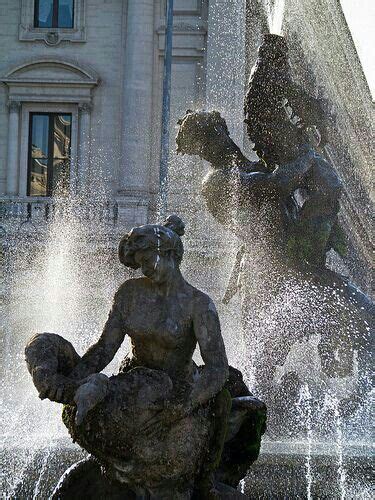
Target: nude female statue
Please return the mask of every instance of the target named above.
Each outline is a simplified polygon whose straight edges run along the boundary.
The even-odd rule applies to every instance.
[[[170,216],[164,225],[147,225],[132,229],[119,243],[119,258],[124,265],[142,271],[144,277],[126,280],[116,292],[112,308],[100,339],[81,358],[75,351],[72,345],[60,336],[48,333],[39,334],[32,338],[26,348],[26,362],[40,397],[66,404],[63,419],[73,439],[94,456],[106,472],[99,489],[108,478],[117,485],[122,484],[130,488],[126,498],[147,493],[152,498],[189,498],[197,489],[207,495],[219,495],[219,489],[227,488],[225,495],[212,498],[236,498],[237,493],[217,481],[235,486],[259,452],[260,436],[264,432],[265,406],[251,396],[237,370],[229,369],[216,308],[209,297],[186,282],[179,268],[184,253],[181,237],[184,233],[184,223],[176,216]],[[131,337],[132,357],[124,360],[117,376],[108,377],[100,373],[113,358],[126,334]],[[72,491],[79,489],[79,469],[56,490],[55,498],[68,498]],[[229,459],[238,445],[241,431],[252,447],[238,463]],[[198,343],[205,366],[198,368],[191,358]],[[214,486],[214,470],[217,480]]]

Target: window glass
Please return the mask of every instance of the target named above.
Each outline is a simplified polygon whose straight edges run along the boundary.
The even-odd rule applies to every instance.
[[[31,144],[33,158],[44,158],[48,157],[48,147],[49,125],[49,115],[33,115],[32,118],[32,146]]]
[[[74,0],[35,0],[35,6],[34,21],[35,27],[46,28],[74,28]]]
[[[71,126],[71,115],[54,115],[54,158],[66,158],[70,156],[70,148]]]
[[[47,196],[47,181],[48,159],[33,158],[31,159],[30,178],[30,196]]]
[[[73,7],[74,1],[72,0],[59,0],[58,5],[58,27],[65,28],[73,28]]]
[[[35,23],[36,27],[49,28],[53,26],[53,8],[54,0],[37,0],[35,3]]]
[[[68,193],[69,185],[70,167],[71,128],[72,114],[44,113],[32,113],[30,119],[31,135],[30,133],[31,142],[29,146],[29,165],[28,192],[30,196],[51,196],[55,194],[64,195]]]

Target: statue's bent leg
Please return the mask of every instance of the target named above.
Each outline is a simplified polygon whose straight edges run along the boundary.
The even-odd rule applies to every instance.
[[[231,411],[227,423],[227,432],[219,467],[215,473],[215,480],[235,488],[238,486],[239,481],[245,477],[248,469],[251,465],[258,457],[260,449],[261,437],[266,428],[266,407],[264,403],[252,395],[244,382],[240,371],[230,367],[229,372],[229,377],[226,386],[232,396],[231,405]]]
[[[52,500],[74,500],[89,499],[124,500],[136,500],[136,494],[129,489],[126,485],[111,481],[103,474],[99,463],[94,458],[87,458],[75,464],[64,473],[54,491],[51,497]]]

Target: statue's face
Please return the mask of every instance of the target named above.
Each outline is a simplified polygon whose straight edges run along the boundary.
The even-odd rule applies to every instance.
[[[141,269],[142,273],[156,283],[163,283],[172,278],[176,265],[173,256],[169,254],[164,254],[153,248],[150,249],[140,250],[136,252],[134,259]]]

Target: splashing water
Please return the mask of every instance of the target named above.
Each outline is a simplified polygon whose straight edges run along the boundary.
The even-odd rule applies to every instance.
[[[40,469],[40,473],[34,488],[33,495],[33,500],[37,500],[40,493],[41,484],[44,477],[48,468],[48,462],[50,458],[50,456],[52,452],[52,447],[50,446],[43,457]]]
[[[23,225],[14,241],[9,243],[10,256],[7,277],[6,325],[4,329],[4,357],[7,366],[1,384],[1,398],[2,446],[6,453],[7,467],[1,467],[3,476],[1,489],[11,497],[28,478],[32,469],[39,471],[31,489],[31,495],[42,497],[44,480],[49,473],[45,468],[49,458],[68,448],[78,454],[78,449],[73,447],[61,422],[59,404],[39,401],[24,363],[22,352],[29,337],[37,331],[52,331],[60,334],[72,342],[81,355],[97,338],[104,324],[115,290],[126,277],[117,262],[115,249],[121,229],[116,230],[110,222],[102,223],[102,216],[106,209],[106,196],[103,192],[98,199],[92,200],[88,197],[69,199],[57,204],[54,218],[48,224],[44,236],[30,236]],[[179,214],[185,219],[188,229],[185,241],[184,275],[196,286],[208,292],[218,304],[223,333],[230,363],[242,370],[246,382],[253,389],[257,375],[267,376],[259,365],[259,359],[263,359],[267,368],[267,347],[275,352],[292,325],[296,342],[280,370],[280,377],[296,371],[303,382],[298,399],[300,416],[304,415],[304,436],[307,442],[305,464],[306,492],[309,499],[314,484],[311,463],[314,444],[312,439],[319,430],[321,439],[334,443],[337,460],[338,481],[342,498],[349,494],[342,443],[345,429],[338,408],[338,395],[328,403],[334,410],[329,422],[319,422],[311,404],[336,383],[322,373],[318,353],[319,336],[314,335],[308,340],[301,338],[301,333],[332,327],[342,329],[343,335],[355,327],[349,322],[345,326],[329,323],[338,311],[345,308],[338,295],[335,310],[328,310],[334,290],[319,290],[308,284],[286,279],[276,294],[269,298],[270,285],[277,273],[277,257],[268,243],[263,230],[272,231],[272,214],[267,214],[243,224],[247,216],[238,209],[235,215],[240,222],[234,232],[223,230],[208,213],[199,194],[201,174],[204,167],[196,175],[196,159],[176,157],[171,148],[169,212],[181,206],[180,198],[191,200],[197,197],[199,208],[187,202]],[[215,46],[216,56],[207,62],[207,108],[217,108],[226,119],[233,138],[242,146],[243,142],[242,106],[245,75],[245,27],[243,18],[235,15],[245,10],[245,0],[225,1],[228,17],[213,13],[213,27],[217,32],[210,44]],[[227,307],[221,304],[221,299],[233,261],[240,244],[235,234],[248,233],[253,253],[241,264],[249,269],[244,284],[256,297],[269,296],[264,306],[249,304],[247,317],[241,317],[241,297],[235,296]],[[271,33],[281,34],[284,21],[284,0],[276,0],[272,5],[268,0],[269,12],[268,20]],[[195,106],[192,93],[186,95],[186,101],[172,109],[172,122],[176,122],[186,109]],[[361,407],[355,415],[358,440],[369,422],[369,410],[364,416]],[[123,355],[120,351],[117,358],[106,371],[110,372]],[[233,207],[238,192],[233,178]],[[101,178],[96,184],[99,188],[107,182]],[[283,424],[285,419],[283,407],[279,417]],[[12,459],[9,463],[9,450],[13,450]],[[346,387],[344,383],[341,393],[345,395]],[[333,432],[326,431],[329,426],[334,427]],[[354,381],[346,380],[348,387]]]
[[[160,260],[160,253],[161,241],[161,237],[159,228],[154,228],[154,231],[157,238],[157,254],[155,260],[154,266],[154,270],[156,270],[159,264]]]
[[[297,404],[301,423],[306,429],[306,433],[307,447],[305,463],[306,491],[306,495],[308,500],[312,500],[312,488],[313,480],[311,463],[312,447],[312,427],[311,400],[311,396],[308,385],[304,384],[301,389],[299,399]]]
[[[242,479],[239,484],[239,490],[243,495],[245,492],[245,486],[246,484],[245,479]]]
[[[104,325],[115,291],[125,276],[116,263],[116,249],[118,237],[114,238],[112,225],[102,217],[107,205],[104,198],[94,199],[90,194],[90,198],[74,197],[62,200],[55,200],[53,216],[42,234],[35,231],[26,232],[25,225],[15,235],[14,240],[9,238],[5,274],[5,300],[2,306],[6,320],[4,324],[4,337],[11,340],[4,344],[4,369],[0,391],[0,417],[2,422],[0,458],[5,463],[1,467],[0,490],[10,497],[20,497],[20,488],[29,487],[27,495],[36,498],[43,498],[48,471],[48,462],[67,449],[73,449],[75,456],[79,450],[71,443],[60,417],[61,405],[39,400],[24,361],[23,351],[28,339],[37,332],[45,331],[59,333],[72,343],[81,355],[98,337]],[[120,353],[108,368],[107,373],[116,367],[119,361]],[[35,475],[34,471],[38,471],[33,488],[28,484]],[[126,340],[124,350],[129,345]]]
[[[335,396],[328,393],[325,398],[325,403],[328,409],[332,410],[334,415],[336,434],[336,439],[335,444],[337,460],[337,478],[340,494],[340,499],[345,500],[347,492],[346,483],[346,470],[344,466],[343,449],[343,426],[342,419],[340,413],[339,406],[339,402]]]
[[[274,2],[271,0],[265,0],[265,4],[267,13],[267,19],[270,32],[272,34],[282,35],[282,28],[284,16],[285,6],[285,0],[274,0]]]

